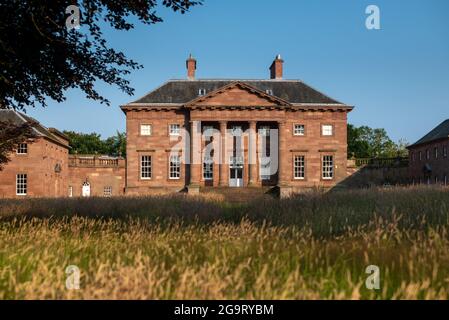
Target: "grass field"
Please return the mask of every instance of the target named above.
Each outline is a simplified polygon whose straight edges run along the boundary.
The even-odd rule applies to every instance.
[[[348,191],[324,194],[313,193],[282,201],[266,199],[243,205],[233,205],[210,199],[179,196],[147,198],[34,199],[24,201],[0,200],[0,298],[5,299],[257,299],[449,299],[449,189],[410,188],[401,189]],[[81,273],[79,290],[67,290],[65,268],[75,264]],[[366,289],[365,282],[369,275],[364,271],[368,265],[377,265],[380,271],[380,290]]]

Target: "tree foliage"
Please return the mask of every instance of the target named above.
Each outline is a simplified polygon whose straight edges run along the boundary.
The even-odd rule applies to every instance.
[[[0,122],[0,172],[5,164],[10,160],[10,156],[12,152],[17,149],[18,144],[23,143],[34,138],[35,134],[32,127],[35,124],[32,122],[24,123],[18,126],[9,121]]]
[[[396,144],[388,135],[385,129],[379,128],[374,129],[366,126],[357,127],[348,123],[348,156],[358,158],[386,158],[407,156],[407,152],[406,148],[407,144],[406,140],[401,140]]]
[[[96,154],[100,155],[121,156],[126,157],[126,134],[117,131],[117,134],[104,140],[102,140],[100,135],[96,133],[80,133],[72,131],[64,131],[64,134],[69,138],[69,142],[71,147],[70,152],[72,154]]]
[[[98,92],[94,86],[99,82],[114,85],[124,92],[131,95],[133,91],[125,77],[133,70],[143,66],[128,58],[121,52],[109,47],[103,35],[103,28],[111,27],[117,30],[131,30],[135,25],[129,20],[132,18],[146,25],[162,22],[162,18],[156,13],[156,8],[165,7],[176,12],[186,13],[192,6],[201,4],[202,0],[195,1],[183,0],[77,0],[9,0],[0,2],[0,108],[24,110],[37,104],[45,106],[47,97],[59,102],[65,101],[65,90],[77,88],[84,92],[87,98],[109,105],[109,100]],[[11,145],[9,141],[19,142],[28,133],[21,127],[14,129],[11,124],[0,121],[4,136],[0,136],[0,141],[4,146],[0,151],[0,161],[7,161]],[[71,5],[77,5],[80,10],[80,29],[67,29],[66,22],[69,17],[65,10]],[[91,136],[88,150],[96,150],[96,138]],[[16,133],[15,137],[9,135]]]
[[[109,26],[117,30],[131,30],[135,25],[129,20],[130,16],[147,25],[163,21],[156,11],[159,4],[174,11],[185,13],[190,7],[201,3],[201,1],[175,0],[144,0],[140,1],[132,0],[81,0],[77,1],[65,0],[11,0],[0,2],[0,107],[22,110],[38,103],[45,106],[47,96],[59,102],[65,101],[65,90],[72,88],[80,88],[88,98],[109,104],[109,100],[101,95],[94,87],[98,80],[117,87],[130,95],[134,91],[129,85],[129,81],[124,78],[130,71],[142,67],[138,63],[128,58],[121,52],[109,47],[101,29]],[[80,9],[80,29],[70,29],[66,27],[66,20],[70,17],[65,11],[67,7],[76,4]]]

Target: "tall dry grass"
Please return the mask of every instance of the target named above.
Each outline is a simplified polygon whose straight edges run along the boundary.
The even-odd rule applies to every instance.
[[[309,194],[282,201],[266,199],[243,205],[231,205],[218,200],[177,196],[163,196],[152,198],[33,199],[25,201],[0,200],[0,298],[7,299],[300,299],[447,299],[449,295],[449,193],[443,189],[412,188],[408,189],[370,190],[322,194]],[[80,290],[68,290],[65,286],[67,276],[64,269],[69,265],[77,265],[81,271]],[[380,290],[370,290],[365,287],[367,265],[377,265],[380,269]]]

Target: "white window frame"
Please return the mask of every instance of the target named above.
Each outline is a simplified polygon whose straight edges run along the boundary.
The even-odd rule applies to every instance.
[[[19,143],[17,147],[16,154],[21,155],[23,155],[28,154],[28,144],[26,143]]]
[[[305,180],[305,156],[303,155],[295,155],[293,161],[294,166],[293,169],[293,175],[295,180]]]
[[[176,123],[171,123],[173,124],[169,124],[169,135],[172,136],[180,136],[181,134],[181,125]]]
[[[104,186],[103,191],[103,196],[106,197],[111,197],[112,195],[112,186]]]
[[[68,197],[73,197],[73,186],[69,185],[71,186],[68,186]]]
[[[434,158],[437,159],[438,159],[439,155],[439,148],[438,147],[434,147]]]
[[[151,136],[152,134],[152,125],[150,124],[140,124],[140,135],[143,136]]]
[[[443,157],[446,158],[447,156],[447,146],[443,146]]]
[[[207,91],[206,90],[205,88],[200,88],[198,92],[198,96],[205,96]]]
[[[334,178],[334,156],[332,155],[323,155],[322,158],[322,179],[325,180],[333,180]]]
[[[151,180],[152,176],[152,156],[150,155],[141,155],[140,158],[140,179],[143,180]],[[145,173],[144,171],[145,169]]]
[[[170,155],[169,158],[169,179],[172,180],[179,180],[181,177],[181,159],[180,155]]]
[[[293,127],[294,136],[305,136],[305,125],[303,124],[294,124]]]
[[[24,196],[27,195],[28,187],[28,183],[27,174],[25,173],[20,173],[16,174],[16,195],[20,196]]]
[[[212,157],[208,156],[204,158],[203,163],[203,179],[206,180],[213,180],[214,167],[214,163]]]
[[[334,126],[330,124],[322,124],[321,129],[321,135],[324,136],[333,136],[334,130]]]
[[[267,89],[265,90],[266,94],[271,95],[273,95],[273,90],[271,89]]]

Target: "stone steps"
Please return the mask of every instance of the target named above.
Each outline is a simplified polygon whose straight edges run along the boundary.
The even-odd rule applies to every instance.
[[[256,200],[260,198],[275,198],[276,194],[274,188],[276,187],[243,187],[239,188],[235,187],[203,187],[199,189],[201,194],[208,194],[221,196],[225,201],[232,203],[245,203],[250,202]]]

